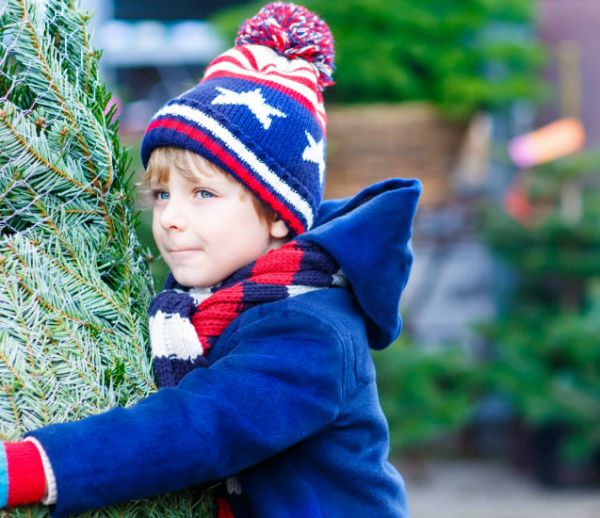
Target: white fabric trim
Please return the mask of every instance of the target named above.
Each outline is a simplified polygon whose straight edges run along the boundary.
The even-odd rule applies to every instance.
[[[189,289],[189,291],[177,288],[173,290],[179,293],[185,293],[193,297],[196,306],[199,306],[205,300],[213,294],[212,289],[203,287],[196,287]]]
[[[299,285],[291,285],[286,288],[290,297],[292,297],[306,293],[323,289],[322,287],[313,286]]]
[[[48,456],[44,448],[40,442],[33,437],[27,437],[25,440],[33,443],[37,448],[40,454],[43,466],[46,482],[46,495],[41,502],[45,505],[54,505],[57,501],[57,489],[56,478]]]
[[[155,116],[154,120],[167,115],[180,116],[203,127],[225,143],[228,148],[235,153],[238,158],[249,166],[251,170],[259,175],[263,181],[272,187],[276,193],[297,210],[305,219],[307,228],[311,228],[314,220],[313,212],[309,204],[264,163],[227,129],[214,119],[202,112],[185,105],[174,104],[163,107]]]
[[[170,358],[175,358],[183,360],[192,360],[202,355],[203,350],[194,327],[191,323],[189,319],[182,317],[178,314],[166,314],[161,311],[157,311],[157,313],[149,319],[149,328],[151,340],[151,347],[153,356],[157,358],[163,357]]]

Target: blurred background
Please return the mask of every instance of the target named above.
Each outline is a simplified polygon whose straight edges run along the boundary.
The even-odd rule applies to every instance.
[[[415,262],[401,307],[404,323],[403,337],[384,352],[374,353],[382,403],[390,424],[393,458],[405,476],[414,517],[507,518],[600,517],[600,158],[600,62],[597,58],[600,2],[596,0],[309,0],[302,3],[326,19],[336,39],[337,84],[324,93],[329,116],[327,197],[349,196],[370,183],[393,176],[419,177],[425,186],[414,229]],[[263,2],[188,0],[83,0],[82,5],[93,12],[94,45],[103,50],[102,72],[120,112],[122,138],[130,145],[135,168],[139,171],[139,140],[151,116],[164,102],[197,83],[211,58],[231,46],[239,22],[255,13]],[[140,235],[155,256],[145,211],[141,216]],[[156,286],[163,284],[165,267],[158,257],[153,263]]]

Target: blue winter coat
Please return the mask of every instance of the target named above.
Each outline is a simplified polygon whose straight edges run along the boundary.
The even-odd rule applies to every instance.
[[[368,348],[384,349],[399,334],[401,323],[397,306],[409,274],[412,258],[409,241],[420,185],[416,180],[395,179],[376,184],[351,199],[323,202],[315,228],[300,237],[322,245],[338,260],[353,289],[325,289],[248,309],[230,324],[210,352],[210,367],[191,371],[176,388],[163,388],[130,409],[119,408],[78,422],[48,426],[31,433],[46,449],[56,476],[59,497],[53,516],[64,516],[134,498],[140,498],[238,475],[247,515],[256,518],[396,518],[408,516],[403,481],[388,459],[388,428],[377,398],[375,372]]]

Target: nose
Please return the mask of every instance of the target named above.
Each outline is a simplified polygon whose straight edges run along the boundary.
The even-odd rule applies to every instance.
[[[159,217],[159,221],[162,227],[166,230],[184,230],[187,226],[187,220],[185,216],[185,211],[183,206],[175,200],[170,199],[162,211]]]

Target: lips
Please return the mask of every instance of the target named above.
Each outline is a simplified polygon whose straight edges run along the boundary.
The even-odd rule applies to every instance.
[[[195,248],[182,248],[178,249],[172,249],[168,251],[169,256],[174,260],[186,260],[194,258],[201,252],[201,249]]]
[[[197,245],[196,246],[192,245],[193,246],[179,245],[181,246],[170,248],[166,247],[167,252],[172,253],[184,252],[193,251],[199,251],[203,248]]]
[[[181,259],[198,256],[197,255],[201,252],[201,250],[195,249],[183,249],[179,250],[174,250],[168,253],[173,258],[181,258]]]

